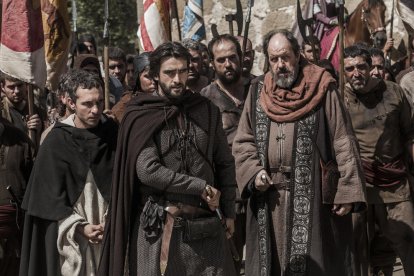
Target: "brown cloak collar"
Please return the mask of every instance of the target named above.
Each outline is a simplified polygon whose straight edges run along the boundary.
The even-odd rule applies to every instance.
[[[261,93],[260,102],[263,109],[272,121],[279,122],[292,122],[298,120],[316,107],[324,97],[330,84],[335,82],[334,78],[324,69],[318,66],[301,59],[299,66],[299,74],[296,81],[291,89],[284,89],[277,86],[274,80],[271,72],[265,73],[264,84]]]

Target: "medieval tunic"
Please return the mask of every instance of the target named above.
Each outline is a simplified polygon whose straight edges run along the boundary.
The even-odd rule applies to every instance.
[[[278,122],[268,119],[262,108],[263,104],[255,96],[261,97],[264,93],[261,89],[262,82],[253,84],[246,102],[233,147],[236,162],[237,182],[243,197],[250,199],[247,214],[246,275],[297,275],[347,275],[351,275],[351,256],[352,228],[351,215],[340,217],[331,212],[332,204],[354,203],[354,211],[364,206],[365,198],[364,182],[359,158],[356,139],[352,130],[349,119],[337,94],[334,83],[327,82],[326,72],[320,72],[320,68],[313,65],[305,65],[305,74],[301,73],[292,89],[301,88],[320,87],[328,90],[320,103],[301,118],[286,122]],[[336,160],[340,175],[338,183],[327,186],[321,186],[321,171],[320,161]],[[254,181],[257,173],[262,169],[266,169],[275,185],[262,193],[254,189]],[[315,81],[315,75],[320,75],[321,79]],[[268,126],[263,125],[262,121],[268,121]]]
[[[412,177],[408,172],[404,160],[406,155],[414,140],[414,117],[411,107],[402,89],[396,83],[374,79],[370,79],[366,88],[369,92],[363,94],[354,92],[349,84],[346,85],[345,94],[345,103],[351,117],[355,134],[358,139],[366,176],[368,209],[367,216],[363,222],[368,221],[368,238],[370,243],[374,237],[375,225],[379,225],[381,231],[391,242],[393,247],[402,260],[406,275],[412,275],[414,271],[412,260],[414,253],[414,210],[410,188]],[[384,265],[384,253],[380,260],[371,258],[372,265]]]
[[[236,134],[240,118],[243,110],[245,99],[247,95],[250,84],[250,80],[245,78],[246,82],[244,84],[245,92],[243,96],[243,101],[236,102],[215,82],[204,88],[200,93],[203,96],[207,98],[215,104],[219,109],[222,117],[223,129],[226,135],[229,147],[232,148],[233,141]],[[243,256],[243,252],[245,243],[245,223],[246,219],[245,212],[246,201],[241,199],[238,189],[236,192],[236,212],[235,231],[233,237],[235,245],[240,256]],[[238,271],[241,269],[241,259],[240,262],[236,262],[236,267]]]
[[[23,202],[23,207],[26,211],[25,226],[23,238],[22,258],[19,275],[95,275],[99,262],[102,244],[92,244],[80,233],[76,229],[77,225],[99,224],[104,222],[110,196],[110,185],[116,141],[117,128],[115,123],[104,116],[96,128],[82,129],[74,127],[73,114],[65,120],[57,123],[49,134],[40,148]]]
[[[18,274],[20,256],[22,223],[23,214],[16,209],[18,202],[15,202],[7,188],[9,186],[19,201],[23,198],[33,161],[31,142],[28,136],[22,131],[0,116],[0,253],[0,275],[9,276],[14,276]]]
[[[234,218],[235,181],[234,160],[230,152],[222,127],[220,111],[205,98],[187,91],[179,102],[170,102],[168,98],[146,94],[133,98],[128,106],[121,125],[113,186],[111,208],[105,244],[105,253],[100,269],[100,275],[124,275],[125,254],[128,256],[129,275],[160,275],[160,260],[161,242],[165,229],[162,209],[169,204],[183,204],[203,209],[214,222],[204,228],[216,228],[216,237],[209,236],[190,241],[183,240],[186,227],[180,224],[173,226],[169,246],[168,263],[165,275],[235,275],[233,264],[223,228],[217,228],[217,221],[214,213],[209,210],[201,196],[207,184],[214,186],[221,191],[220,207],[225,217]],[[145,222],[149,214],[142,209],[150,202],[157,206],[161,225],[152,231]],[[178,116],[182,116],[185,136],[177,120]]]

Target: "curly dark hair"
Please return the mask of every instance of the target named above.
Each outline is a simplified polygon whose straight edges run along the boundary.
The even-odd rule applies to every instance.
[[[73,102],[76,102],[77,96],[77,92],[78,88],[87,89],[97,88],[98,89],[102,89],[103,87],[102,81],[98,75],[88,72],[84,70],[79,70],[73,69],[66,74],[59,84],[59,93],[66,92]]]
[[[344,59],[347,58],[351,57],[354,58],[358,56],[359,56],[363,57],[366,62],[367,62],[370,67],[372,63],[371,56],[368,49],[361,45],[353,45],[344,49]]]

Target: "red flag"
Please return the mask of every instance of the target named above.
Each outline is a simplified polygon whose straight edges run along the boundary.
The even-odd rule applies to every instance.
[[[169,0],[143,0],[144,15],[141,19],[140,26],[138,30],[138,35],[140,39],[141,45],[144,51],[152,51],[161,44],[165,42],[170,40],[171,33],[170,32],[170,15],[169,8],[170,10]]]
[[[25,82],[33,84],[41,88],[44,88],[46,77],[46,69],[44,47],[43,49],[44,41],[42,23],[40,0],[3,0],[2,17],[2,26],[0,52],[0,70],[5,73],[11,76],[19,79]]]

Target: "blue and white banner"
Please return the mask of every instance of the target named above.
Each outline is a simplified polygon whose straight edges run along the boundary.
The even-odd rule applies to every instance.
[[[199,41],[206,38],[206,32],[203,17],[203,0],[188,0],[187,4],[184,8],[183,32],[183,38],[190,38],[194,40]]]

